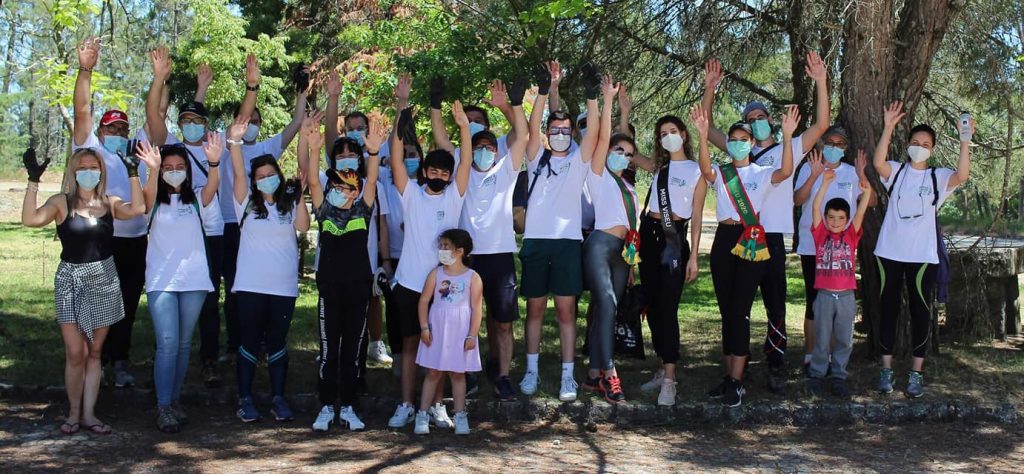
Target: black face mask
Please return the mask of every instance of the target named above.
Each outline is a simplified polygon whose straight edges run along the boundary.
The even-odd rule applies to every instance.
[[[449,181],[438,178],[431,179],[427,179],[426,182],[427,187],[433,192],[437,193],[442,191],[449,185]]]

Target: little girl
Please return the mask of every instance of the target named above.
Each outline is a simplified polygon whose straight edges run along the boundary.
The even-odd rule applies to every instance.
[[[470,431],[465,405],[466,390],[465,373],[480,371],[481,367],[477,339],[482,317],[482,281],[479,275],[469,268],[470,256],[473,247],[472,238],[467,231],[459,229],[449,229],[440,234],[438,256],[441,266],[431,271],[426,280],[419,302],[419,320],[421,328],[421,340],[417,354],[416,363],[430,370],[423,382],[420,409],[416,414],[414,433],[428,435],[430,418],[428,412],[443,375],[447,374],[451,381],[455,412],[454,421],[456,435],[467,435]]]

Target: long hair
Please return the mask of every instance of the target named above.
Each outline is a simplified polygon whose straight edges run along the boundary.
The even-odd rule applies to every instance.
[[[196,201],[196,196],[192,186],[192,166],[188,152],[183,143],[160,147],[161,162],[165,161],[168,157],[175,156],[182,158],[185,163],[186,180],[180,186],[179,199],[182,204],[189,205]],[[163,179],[163,170],[161,166],[157,176],[149,178],[158,180],[157,187],[156,201],[162,204],[169,204],[172,188]]]
[[[98,161],[101,174],[100,180],[94,191],[105,207],[109,203],[106,194],[107,170],[104,160],[97,151],[91,148],[83,148],[74,152],[68,159],[65,170],[62,183],[62,192],[65,196],[68,204],[68,210],[69,214],[73,213],[74,205],[76,201],[78,193],[78,184],[76,180],[76,172],[81,160],[82,156],[92,156]]]
[[[672,115],[666,115],[659,118],[656,122],[653,133],[654,151],[654,157],[658,166],[668,162],[670,158],[670,153],[661,146],[661,127],[665,124],[670,123],[676,125],[680,132],[685,134],[682,150],[687,159],[693,160],[693,154],[690,134],[687,128],[683,122],[679,117]]]
[[[264,219],[268,217],[268,212],[262,192],[256,186],[255,170],[266,165],[271,165],[282,182],[273,194],[274,202],[277,208],[279,215],[283,216],[291,212],[296,203],[301,197],[301,187],[294,181],[287,181],[282,171],[273,155],[267,154],[251,159],[250,188],[250,205],[258,219]]]

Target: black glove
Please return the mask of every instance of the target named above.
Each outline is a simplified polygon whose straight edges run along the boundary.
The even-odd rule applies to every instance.
[[[405,144],[411,144],[417,141],[415,130],[415,125],[412,114],[412,108],[406,108],[400,112],[396,128],[399,137],[403,142]]]
[[[435,76],[430,80],[429,95],[430,105],[432,109],[441,109],[445,94],[445,81],[443,77],[439,76]]]
[[[525,94],[526,84],[522,78],[516,77],[510,81],[507,92],[509,102],[512,107],[522,106]]]
[[[117,154],[126,168],[129,178],[134,177],[138,177],[138,170],[140,162],[137,152],[139,140],[129,140],[127,147],[127,155]]]
[[[541,62],[535,69],[535,77],[538,88],[538,93],[541,95],[548,95],[549,93],[552,79],[547,65]]]
[[[34,147],[29,147],[24,153],[22,159],[27,172],[29,181],[35,183],[39,183],[42,175],[50,163],[51,160],[48,158],[41,164],[37,162],[36,153]]]
[[[589,62],[581,67],[582,81],[586,97],[589,100],[596,100],[600,94],[601,86],[601,78],[597,67],[592,63]]]
[[[310,72],[307,65],[303,64],[298,64],[293,71],[293,82],[296,88],[296,92],[301,93],[307,90],[309,86],[310,76]]]

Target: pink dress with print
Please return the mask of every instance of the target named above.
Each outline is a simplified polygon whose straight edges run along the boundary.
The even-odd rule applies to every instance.
[[[475,272],[468,270],[457,276],[446,275],[443,267],[438,267],[432,303],[429,309],[428,321],[431,326],[432,344],[427,347],[421,340],[417,353],[417,364],[430,369],[460,373],[481,371],[479,351],[479,345],[470,351],[464,350],[464,344],[470,329],[472,315],[470,286]]]

